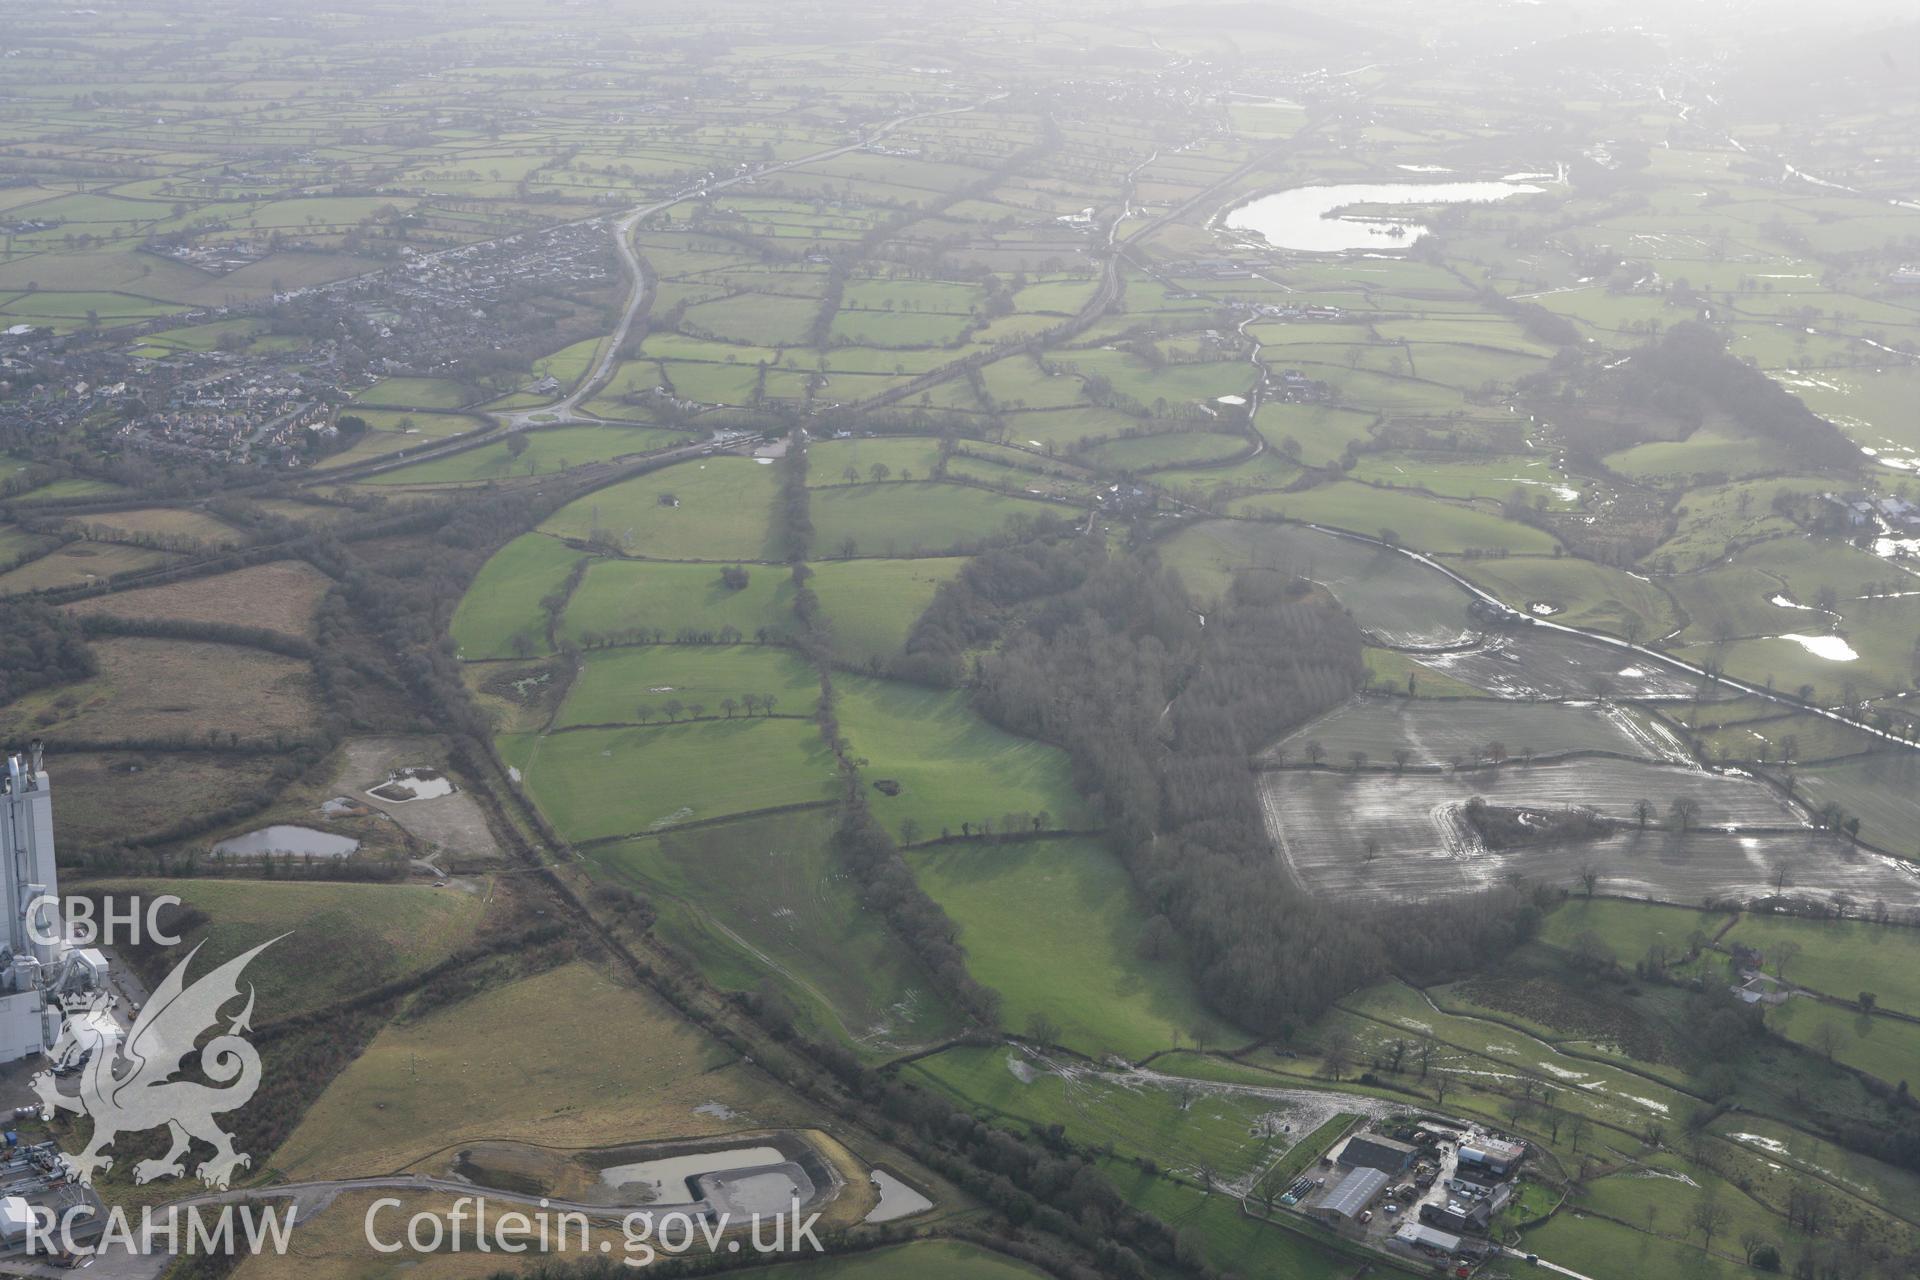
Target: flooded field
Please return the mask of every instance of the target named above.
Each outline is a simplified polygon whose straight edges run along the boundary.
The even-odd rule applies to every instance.
[[[1603,695],[1634,699],[1681,700],[1702,696],[1709,701],[1738,695],[1720,685],[1703,688],[1699,678],[1651,659],[1642,660],[1620,648],[1563,633],[1528,629],[1499,634],[1476,648],[1423,657],[1425,664],[1501,698],[1585,699]]]
[[[1797,894],[1824,896],[1845,893],[1864,903],[1882,897],[1892,906],[1920,905],[1920,874],[1911,866],[1808,830],[1772,789],[1753,779],[1628,760],[1590,758],[1576,762],[1412,775],[1291,769],[1263,774],[1261,788],[1267,826],[1288,871],[1315,894],[1354,895],[1400,900],[1483,889],[1515,871],[1538,883],[1572,885],[1585,866],[1600,872],[1605,890],[1691,903],[1717,896],[1759,897],[1771,892],[1776,875],[1785,867]],[[1475,794],[1495,803],[1542,806],[1584,805],[1625,824],[1605,839],[1500,850],[1485,849],[1461,816],[1461,807]],[[1698,807],[1686,834],[1662,828],[1673,800],[1683,797]],[[1645,831],[1634,825],[1633,804],[1644,797],[1655,807],[1656,817]]]

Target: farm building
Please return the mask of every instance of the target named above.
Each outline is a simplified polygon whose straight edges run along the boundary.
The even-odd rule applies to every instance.
[[[1419,1208],[1419,1221],[1424,1225],[1457,1235],[1487,1232],[1493,1206],[1484,1200],[1465,1205],[1451,1202],[1444,1205],[1426,1204]]]
[[[1356,1221],[1384,1191],[1389,1181],[1387,1174],[1377,1169],[1361,1168],[1349,1173],[1327,1193],[1319,1203],[1307,1207],[1306,1212],[1331,1224]]]
[[[1462,1170],[1483,1170],[1505,1178],[1525,1157],[1526,1149],[1524,1144],[1507,1142],[1483,1137],[1471,1143],[1462,1144],[1458,1153],[1458,1163]]]
[[[1413,1256],[1426,1258],[1453,1255],[1461,1249],[1463,1243],[1460,1237],[1431,1227],[1409,1222],[1401,1225],[1389,1240],[1389,1246]]]
[[[1414,1165],[1419,1153],[1416,1148],[1408,1144],[1380,1136],[1361,1133],[1351,1138],[1337,1158],[1338,1164],[1351,1169],[1373,1169],[1388,1174],[1397,1174]]]

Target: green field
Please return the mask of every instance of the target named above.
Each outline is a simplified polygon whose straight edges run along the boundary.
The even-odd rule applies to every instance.
[[[809,484],[814,486],[871,483],[877,466],[886,468],[885,474],[897,479],[929,478],[940,459],[939,441],[923,438],[881,438],[828,440],[810,445],[808,450]]]
[[[695,957],[708,978],[730,989],[753,991],[769,980],[780,984],[788,1001],[824,1033],[879,1051],[937,1039],[955,1029],[954,1015],[927,985],[923,972],[879,918],[863,908],[859,891],[830,847],[833,815],[823,811],[778,815],[635,839],[596,848],[592,856],[598,872],[650,895],[661,909],[660,934]]]
[[[1675,906],[1598,898],[1570,900],[1545,918],[1541,932],[1541,940],[1557,947],[1567,948],[1580,934],[1591,931],[1605,940],[1624,962],[1632,963],[1657,943],[1665,946],[1674,955],[1683,954],[1696,934],[1710,941],[1731,918],[1727,913],[1708,913]]]
[[[503,758],[520,772],[526,792],[565,838],[579,842],[631,835],[758,810],[827,801],[837,793],[838,777],[832,758],[811,720],[758,717],[634,728],[578,730],[547,735],[507,734],[498,739]]]
[[[912,1078],[1019,1132],[1059,1124],[1071,1140],[1092,1147],[1109,1147],[1122,1158],[1150,1157],[1171,1172],[1189,1177],[1202,1166],[1211,1167],[1222,1181],[1251,1184],[1265,1169],[1311,1147],[1316,1136],[1299,1123],[1303,1115],[1270,1095],[1224,1089],[1201,1092],[1187,1089],[1183,1081],[1116,1080],[1087,1073],[1072,1078],[1015,1046],[957,1046],[915,1062],[906,1071]]]
[[[594,492],[561,509],[540,526],[544,531],[566,537],[603,540],[628,555],[667,560],[766,560],[778,557],[772,525],[772,508],[777,482],[773,467],[736,457],[715,457],[680,463]]]
[[[562,618],[562,633],[577,644],[595,636],[622,637],[640,628],[660,631],[668,641],[686,629],[713,633],[731,625],[747,638],[757,638],[763,631],[773,637],[790,634],[794,625],[792,609],[793,588],[789,572],[783,567],[750,565],[747,586],[735,590],[721,579],[721,566],[595,559],[569,601]]]
[[[886,780],[899,784],[896,796],[870,788],[872,812],[899,836],[912,823],[916,839],[929,839],[948,831],[959,836],[965,823],[977,832],[984,822],[1001,831],[1005,814],[1026,814],[1026,829],[1078,829],[1089,825],[1089,814],[1071,784],[1067,755],[1060,749],[1013,735],[990,724],[969,707],[965,693],[845,674],[834,677],[835,712],[868,783]]]
[[[1050,518],[1070,521],[1084,514],[1071,507],[1003,495],[970,486],[921,482],[834,487],[814,492],[811,505],[816,558],[845,557],[850,549],[857,556],[905,557],[948,550],[966,550],[1011,528],[1015,520]]]
[[[642,648],[595,651],[586,656],[556,720],[555,728],[641,723],[642,707],[647,720],[665,720],[664,704],[670,699],[686,705],[679,718],[745,716],[744,708],[722,705],[746,694],[777,696],[779,714],[808,716],[818,695],[818,678],[806,664],[786,650],[751,646],[655,646]]]
[[[1237,501],[1230,509],[1234,515],[1276,515],[1378,537],[1392,533],[1404,545],[1427,553],[1446,554],[1472,550],[1527,554],[1549,554],[1558,543],[1551,534],[1501,517],[1493,512],[1458,503],[1426,498],[1405,490],[1385,490],[1349,481],[1339,481],[1298,492],[1259,495]]]
[[[1463,574],[1515,608],[1536,612],[1531,606],[1546,605],[1554,622],[1646,641],[1663,636],[1680,626],[1682,619],[1673,602],[1658,585],[1634,574],[1572,557],[1524,558],[1515,556],[1499,560],[1482,560],[1460,567]]]
[[[1121,864],[1099,840],[1079,838],[996,845],[957,844],[915,851],[909,859],[923,887],[957,921],[972,975],[1001,994],[1001,1023],[1019,1032],[1038,1014],[1053,1021],[1064,1044],[1097,1057],[1111,1051],[1133,1059],[1184,1042],[1235,1043],[1243,1036],[1205,1011],[1177,953],[1152,962],[1139,954],[1148,919]]]
[[[820,563],[809,583],[819,599],[824,622],[831,632],[834,653],[847,660],[860,662],[901,653],[915,622],[930,604],[939,585],[957,575],[967,562],[962,556],[915,560],[860,560]]]
[[[461,657],[469,659],[520,656],[550,651],[545,632],[545,615],[539,603],[542,597],[563,586],[571,570],[583,555],[555,539],[538,533],[524,535],[507,544],[487,562],[455,612],[450,631]]]

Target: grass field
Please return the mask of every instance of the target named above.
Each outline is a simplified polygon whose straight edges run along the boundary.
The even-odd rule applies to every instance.
[[[1189,591],[1204,602],[1221,598],[1234,574],[1248,571],[1306,577],[1327,586],[1354,615],[1359,624],[1388,645],[1433,646],[1458,643],[1470,634],[1465,592],[1443,575],[1399,555],[1373,546],[1295,526],[1224,520],[1195,524],[1161,545],[1161,561],[1178,571]]]
[[[1072,520],[1082,514],[1067,506],[1011,497],[968,486],[922,482],[837,487],[814,491],[811,504],[816,558],[844,556],[850,543],[854,555],[899,557],[966,548],[1008,530],[1016,517]]]
[[[778,696],[781,714],[808,716],[819,693],[818,677],[803,661],[785,649],[741,645],[737,646],[665,646],[595,651],[586,656],[557,718],[556,727],[642,723],[639,708],[647,707],[647,720],[666,720],[663,704],[672,699],[688,706],[681,716],[729,717],[734,714],[720,704],[746,694]]]
[[[1337,481],[1300,492],[1258,495],[1235,502],[1230,509],[1236,515],[1280,515],[1295,520],[1323,524],[1379,538],[1391,533],[1409,548],[1437,554],[1455,554],[1469,550],[1498,551],[1521,555],[1550,553],[1558,543],[1550,534],[1475,507],[1424,497],[1406,490],[1385,490],[1349,481]]]
[[[838,772],[812,721],[758,717],[624,729],[582,730],[539,736],[524,733],[500,738],[501,753],[523,776],[526,792],[565,837],[577,841],[638,834],[692,822],[768,808],[829,800],[836,793]]]
[[[403,409],[444,410],[459,408],[477,398],[471,389],[446,379],[403,377],[382,379],[353,397],[355,401],[362,404]]]
[[[862,560],[820,563],[809,583],[819,600],[824,621],[831,631],[833,651],[844,659],[858,662],[901,653],[914,623],[931,602],[939,584],[957,575],[967,562],[962,556],[915,560]]]
[[[627,554],[666,560],[766,560],[778,557],[772,526],[772,507],[777,481],[773,468],[743,458],[717,457],[685,462],[602,489],[564,507],[541,525],[543,531],[584,540],[597,534]]]
[[[593,858],[601,873],[650,895],[660,909],[659,934],[694,957],[710,980],[730,990],[756,991],[769,980],[779,986],[802,1020],[827,1036],[879,1051],[934,1041],[956,1029],[955,1016],[927,984],[923,973],[880,919],[862,907],[860,891],[829,846],[834,815],[823,811],[781,815],[641,838],[595,849]]]
[[[1152,962],[1139,955],[1148,917],[1116,857],[1098,840],[1080,838],[997,845],[959,844],[915,851],[908,857],[923,887],[957,921],[973,976],[1001,994],[1001,1023],[1017,1031],[1042,1014],[1058,1026],[1061,1042],[1095,1057],[1112,1051],[1134,1059],[1174,1045],[1177,1040],[1225,1043],[1241,1036],[1205,1011],[1177,954]]]
[[[562,619],[562,633],[575,643],[590,635],[618,635],[636,628],[660,629],[669,640],[684,629],[714,632],[731,625],[747,637],[789,635],[793,626],[791,575],[782,567],[751,566],[747,586],[736,590],[722,583],[720,566],[596,559],[569,601]]]
[[[1160,1218],[1197,1244],[1207,1261],[1225,1272],[1242,1275],[1283,1276],[1293,1280],[1332,1280],[1353,1275],[1360,1263],[1354,1258],[1342,1256],[1296,1233],[1243,1216],[1233,1198],[1203,1192],[1198,1187],[1141,1172],[1136,1168],[1108,1160],[1102,1166],[1123,1197],[1135,1207]]]
[[[1767,954],[1770,969],[1777,961],[1776,948],[1787,941],[1800,948],[1791,961],[1787,975],[1793,983],[1850,1001],[1866,989],[1875,992],[1881,1007],[1920,1016],[1920,931],[1900,926],[1875,924],[1862,920],[1812,920],[1788,916],[1746,913],[1726,936],[1725,943],[1740,942]]]
[[[1057,748],[1013,735],[988,723],[968,706],[965,693],[843,674],[834,677],[835,711],[867,783],[888,780],[899,783],[899,794],[889,796],[870,786],[869,795],[874,814],[898,835],[912,821],[921,840],[989,822],[998,830],[1006,813],[1046,814],[1042,829],[1080,829],[1090,821],[1086,808],[1072,788],[1067,755]]]
[[[940,458],[939,441],[927,437],[881,438],[827,440],[812,444],[808,448],[809,484],[816,486],[872,482],[875,467],[885,467],[894,479],[929,478]],[[858,479],[849,480],[847,474],[850,470]]]
[[[1202,1166],[1211,1168],[1222,1185],[1252,1187],[1266,1169],[1299,1156],[1316,1159],[1332,1136],[1315,1148],[1324,1115],[1337,1109],[1339,1098],[1283,1100],[1270,1094],[1226,1088],[1202,1090],[1183,1081],[1116,1078],[1087,1071],[1067,1073],[1013,1045],[957,1046],[913,1063],[905,1074],[1018,1132],[1061,1125],[1070,1139],[1089,1147],[1109,1148],[1121,1158],[1149,1157],[1167,1171],[1192,1178]],[[1342,1127],[1355,1118],[1344,1114]]]
[[[1623,960],[1630,962],[1642,956],[1658,942],[1675,955],[1685,953],[1696,934],[1710,941],[1731,918],[1727,913],[1700,912],[1683,907],[1600,898],[1588,899],[1574,898],[1548,915],[1542,925],[1541,941],[1565,949],[1582,933],[1592,931],[1609,943]]]
[[[459,604],[449,630],[461,657],[469,659],[515,657],[517,649],[529,654],[549,651],[540,599],[564,584],[573,566],[582,558],[582,553],[540,533],[525,534],[506,545],[486,563]]]
[[[1817,1054],[1830,1054],[1833,1060],[1875,1076],[1889,1085],[1920,1078],[1920,1026],[1903,1020],[1873,1015],[1797,997],[1771,1009],[1766,1016],[1770,1028]],[[1867,975],[1869,981],[1880,981],[1879,973]]]
[[[1515,608],[1529,610],[1536,604],[1548,607],[1555,622],[1647,641],[1667,634],[1679,626],[1683,618],[1661,587],[1643,577],[1585,560],[1565,556],[1557,558],[1512,558],[1478,561],[1461,567],[1462,573]]]
[[[483,894],[411,884],[386,885],[256,880],[144,880],[88,881],[85,890],[124,897],[172,894],[206,917],[201,924],[182,932],[180,948],[155,955],[147,973],[150,985],[192,948],[204,946],[189,977],[196,976],[254,946],[278,938],[247,968],[247,979],[259,990],[257,1024],[266,1024],[349,999],[373,987],[417,974],[466,945],[482,915]]]
[[[1655,759],[1684,758],[1677,740],[1667,740],[1663,754],[1654,753],[1647,735],[1628,720],[1626,712],[1554,704],[1532,705],[1492,700],[1449,702],[1369,699],[1347,703],[1292,732],[1280,744],[1289,761],[1302,761],[1309,743],[1317,743],[1331,764],[1346,764],[1355,750],[1377,765],[1397,764],[1396,752],[1407,752],[1407,764],[1428,766],[1469,763],[1488,758],[1490,744],[1503,744],[1505,754],[1547,756],[1565,752],[1602,751]]]

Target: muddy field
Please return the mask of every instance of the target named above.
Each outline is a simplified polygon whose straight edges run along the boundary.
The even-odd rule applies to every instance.
[[[1304,762],[1311,743],[1318,743],[1328,764],[1345,765],[1354,751],[1363,751],[1374,766],[1394,763],[1396,750],[1406,751],[1409,767],[1428,767],[1473,762],[1499,755],[1518,758],[1576,752],[1605,752],[1665,762],[1685,762],[1684,747],[1673,735],[1644,716],[1610,703],[1517,703],[1509,701],[1431,701],[1366,699],[1349,702],[1294,732],[1261,755],[1263,762]]]
[[[1751,779],[1632,761],[1591,758],[1563,763],[1420,776],[1291,769],[1263,774],[1261,786],[1269,831],[1287,868],[1313,893],[1404,899],[1481,889],[1515,870],[1536,882],[1571,885],[1588,864],[1601,873],[1605,890],[1691,903],[1713,895],[1758,896],[1770,891],[1775,871],[1786,862],[1798,894],[1847,893],[1864,902],[1881,896],[1895,906],[1920,905],[1920,871],[1797,827],[1799,821],[1770,789]],[[1684,795],[1699,803],[1699,827],[1735,825],[1746,831],[1622,830],[1606,840],[1492,852],[1479,845],[1458,810],[1474,794],[1498,803],[1545,805],[1581,804],[1630,821],[1634,801],[1645,796],[1664,814],[1673,798]]]
[[[1504,698],[1586,699],[1601,695],[1627,699],[1684,700],[1702,696],[1709,701],[1738,695],[1720,685],[1702,689],[1698,678],[1651,660],[1642,661],[1620,648],[1562,633],[1524,629],[1501,633],[1475,648],[1423,657],[1425,664],[1489,693]]]

